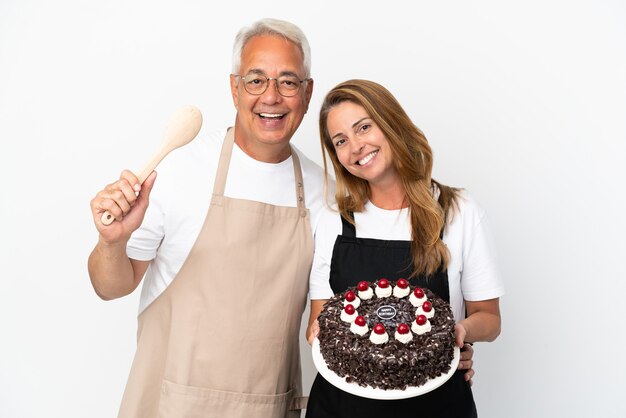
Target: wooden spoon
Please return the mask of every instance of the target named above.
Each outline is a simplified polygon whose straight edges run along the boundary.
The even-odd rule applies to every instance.
[[[175,149],[187,144],[196,137],[202,125],[202,115],[197,107],[189,105],[181,108],[172,114],[165,128],[164,140],[160,149],[153,157],[140,173],[138,178],[141,185],[167,154]],[[101,218],[101,222],[105,225],[109,225],[116,219],[110,212],[105,211]]]

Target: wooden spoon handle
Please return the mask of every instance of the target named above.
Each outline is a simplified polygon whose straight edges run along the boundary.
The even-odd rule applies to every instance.
[[[111,213],[108,210],[104,212],[101,217],[101,221],[103,224],[107,226],[111,224],[115,219]]]
[[[138,176],[139,184],[142,185],[146,179],[163,159],[172,149],[170,148],[164,147],[158,151],[146,165],[142,170]],[[116,218],[107,210],[102,214],[101,218],[101,222],[105,225],[110,225]]]
[[[139,174],[138,179],[140,184],[143,184],[145,180],[152,172],[165,156],[171,151],[188,143],[196,137],[202,126],[202,113],[194,106],[184,106],[175,112],[170,118],[166,127],[164,138],[164,142],[161,148]],[[105,225],[109,225],[116,219],[109,211],[105,211],[101,217],[101,222]]]

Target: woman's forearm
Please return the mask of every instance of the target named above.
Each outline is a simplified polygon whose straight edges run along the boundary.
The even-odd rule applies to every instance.
[[[464,342],[494,341],[500,333],[501,329],[501,319],[499,307],[499,299],[493,299],[484,301],[466,301],[467,317],[458,323],[465,329]]]

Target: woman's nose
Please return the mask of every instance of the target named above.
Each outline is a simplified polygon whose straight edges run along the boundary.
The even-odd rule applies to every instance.
[[[364,147],[364,143],[363,143],[356,138],[351,141],[352,143],[351,145],[353,154],[359,154],[362,150]]]

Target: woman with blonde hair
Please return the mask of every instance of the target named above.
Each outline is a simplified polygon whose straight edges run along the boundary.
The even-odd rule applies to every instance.
[[[319,123],[325,168],[328,172],[327,153],[335,173],[337,211],[329,210],[323,215],[316,231],[314,260],[310,281],[311,312],[307,336],[311,343],[319,331],[316,319],[326,301],[334,294],[356,285],[359,280],[373,281],[381,277],[409,279],[410,284],[428,288],[450,303],[456,320],[455,334],[456,345],[462,348],[479,341],[493,341],[500,333],[499,298],[504,292],[497,269],[492,242],[484,211],[464,190],[443,185],[432,178],[433,153],[424,135],[415,125],[392,94],[381,85],[368,80],[349,80],[336,86],[326,96],[321,107]],[[306,417],[416,417],[473,417],[477,415],[468,377],[459,369],[444,385],[424,395],[393,401],[381,401],[352,395],[333,386],[318,374],[312,387]],[[461,361],[458,369],[470,367]]]

